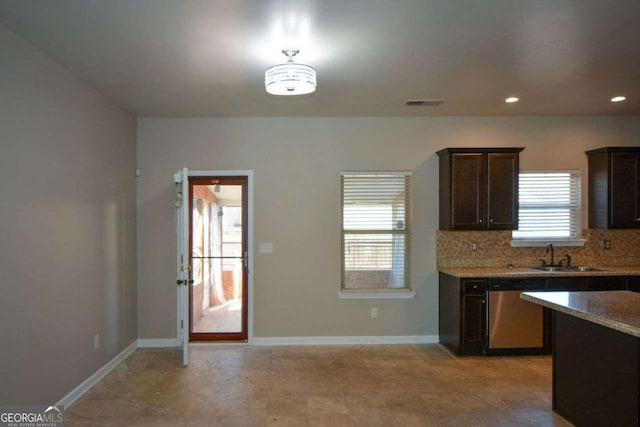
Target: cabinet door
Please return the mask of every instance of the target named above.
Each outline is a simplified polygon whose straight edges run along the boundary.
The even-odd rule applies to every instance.
[[[467,352],[471,352],[484,349],[486,340],[486,301],[487,281],[482,279],[466,279],[461,282],[462,286],[461,317],[461,347]]]
[[[610,226],[609,219],[609,155],[605,152],[599,151],[597,152],[588,152],[588,214],[589,228],[605,229]]]
[[[484,154],[452,154],[452,211],[453,229],[478,229],[485,228],[483,215],[484,209],[484,167]]]
[[[486,299],[484,294],[472,293],[474,294],[464,294],[462,298],[462,332],[461,343],[464,348],[484,348],[486,337]]]
[[[639,183],[638,164],[638,154],[634,153],[612,153],[610,159],[611,177],[610,181],[609,220],[609,226],[612,228],[640,228],[640,199],[638,196]]]
[[[491,229],[510,230],[517,229],[518,223],[518,176],[519,168],[518,155],[510,153],[488,153],[488,160],[487,206],[488,220],[487,228]]]

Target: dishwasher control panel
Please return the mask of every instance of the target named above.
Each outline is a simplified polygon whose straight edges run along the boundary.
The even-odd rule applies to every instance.
[[[489,291],[500,291],[517,290],[526,291],[545,290],[546,286],[546,283],[544,279],[491,279],[489,283]]]

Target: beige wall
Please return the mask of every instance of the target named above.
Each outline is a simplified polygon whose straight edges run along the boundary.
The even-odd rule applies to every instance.
[[[328,118],[264,118],[138,119],[138,160],[144,174],[138,181],[138,241],[139,337],[144,338],[175,338],[175,303],[174,267],[175,225],[173,172],[182,167],[199,170],[254,169],[255,176],[254,242],[274,242],[274,254],[255,254],[254,265],[255,295],[255,337],[391,335],[437,335],[437,293],[436,246],[438,177],[435,150],[452,146],[525,146],[521,159],[521,168],[556,168],[583,169],[586,187],[586,150],[603,146],[640,144],[640,119],[636,117],[566,117]],[[418,296],[413,300],[338,300],[337,295],[340,284],[340,171],[361,170],[413,170],[413,212],[412,285]],[[379,306],[379,318],[369,320],[369,306]]]
[[[137,330],[135,218],[135,119],[117,108],[93,89],[0,25],[0,246],[2,254],[0,258],[0,404],[54,404],[135,340]],[[100,333],[102,345],[95,351],[92,338]]]

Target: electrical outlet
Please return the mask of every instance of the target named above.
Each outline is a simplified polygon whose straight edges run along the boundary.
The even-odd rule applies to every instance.
[[[374,319],[378,317],[378,308],[376,307],[371,307],[370,310],[370,318]]]
[[[100,336],[101,335],[97,334],[95,335],[94,336],[94,350],[98,348],[100,345]]]
[[[604,250],[610,250],[611,248],[611,240],[607,239],[604,239],[602,243],[603,249]]]
[[[473,251],[477,251],[478,247],[476,242],[472,242],[471,246],[471,250]]]

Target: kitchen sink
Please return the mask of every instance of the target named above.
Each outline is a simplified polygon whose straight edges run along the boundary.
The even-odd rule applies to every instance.
[[[560,267],[559,267],[539,266],[541,267],[532,267],[532,269],[547,272],[568,272],[579,271],[572,268]]]
[[[595,267],[577,266],[573,267],[573,266],[569,267],[566,267],[567,272],[568,271],[589,272],[607,271],[607,270]]]
[[[607,271],[607,270],[595,267],[579,266],[561,267],[553,266],[555,267],[543,266],[538,267],[532,267],[532,269],[547,272],[594,272]]]

